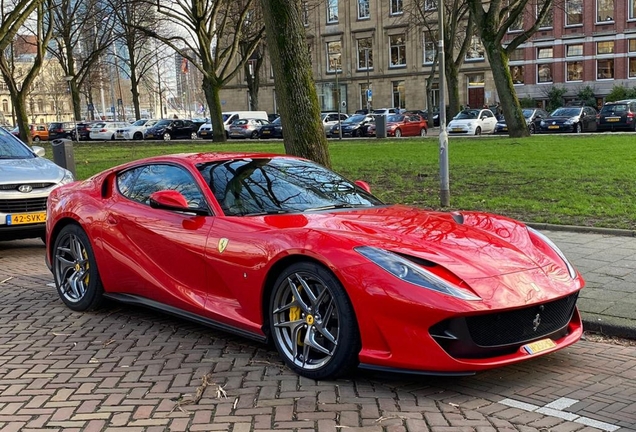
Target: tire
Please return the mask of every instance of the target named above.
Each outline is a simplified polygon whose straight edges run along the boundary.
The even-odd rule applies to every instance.
[[[574,132],[578,134],[582,133],[582,125],[579,123],[577,123],[574,128]]]
[[[90,241],[84,230],[76,224],[65,226],[54,241],[52,270],[58,294],[67,307],[76,311],[84,311],[98,308],[103,301],[104,292],[99,273]]]
[[[113,134],[110,139],[112,141],[114,141],[116,139],[115,134]]]
[[[353,131],[352,134],[353,137],[362,137],[363,135],[361,129],[357,129]]]
[[[251,139],[258,139],[259,137],[259,132],[255,130],[256,131],[253,131],[251,135]]]
[[[35,136],[33,139],[33,142],[40,142],[40,138],[39,136]]]
[[[399,128],[395,130],[395,136],[396,138],[400,138],[402,135],[402,133],[400,129]]]
[[[481,129],[482,128],[478,126],[475,131],[475,135],[478,136],[480,136],[482,131]]]
[[[133,136],[133,140],[142,140],[143,138],[143,134],[140,132],[136,132]]]
[[[298,262],[285,269],[276,281],[269,300],[269,319],[271,336],[279,353],[288,367],[298,374],[314,380],[332,379],[344,375],[357,366],[361,343],[354,311],[344,289],[338,280],[329,270],[318,264],[307,262]]]
[[[169,141],[171,140],[171,136],[169,132],[168,134],[167,132],[163,134],[163,140],[165,141]]]
[[[427,129],[425,128],[421,128],[420,131],[420,135],[421,137],[425,137],[427,134]]]
[[[529,127],[529,132],[530,134],[534,134],[536,133],[536,129],[535,125],[531,123]]]
[[[190,136],[190,139],[194,140],[198,138],[197,135],[197,133],[196,132],[192,132]]]

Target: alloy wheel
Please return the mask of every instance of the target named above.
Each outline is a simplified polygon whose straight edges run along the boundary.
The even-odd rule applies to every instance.
[[[83,299],[87,291],[90,281],[90,264],[87,249],[80,238],[74,234],[70,234],[65,236],[57,243],[55,251],[55,269],[54,274],[60,295],[69,302],[76,303]]]

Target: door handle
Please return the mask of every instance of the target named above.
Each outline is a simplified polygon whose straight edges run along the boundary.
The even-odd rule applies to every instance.
[[[117,218],[111,214],[110,213],[107,217],[107,223],[111,225],[116,225],[118,222]]]

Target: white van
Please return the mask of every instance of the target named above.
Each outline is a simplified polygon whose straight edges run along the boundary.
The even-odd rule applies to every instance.
[[[231,111],[229,112],[223,112],[222,115],[226,136],[229,137],[229,129],[231,124],[235,121],[241,119],[261,119],[268,120],[268,114],[264,111]],[[198,133],[199,137],[204,138],[212,138],[212,128],[211,123],[206,123],[200,127]]]

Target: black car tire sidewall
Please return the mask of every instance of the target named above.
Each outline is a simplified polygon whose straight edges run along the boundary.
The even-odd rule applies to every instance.
[[[91,244],[87,235],[83,229],[77,225],[72,224],[64,227],[55,240],[53,247],[53,259],[55,259],[55,253],[62,239],[66,236],[72,234],[76,235],[79,239],[84,247],[88,256],[89,264],[89,283],[84,296],[77,302],[71,302],[62,295],[60,286],[58,285],[56,274],[54,277],[58,294],[67,307],[75,311],[83,311],[96,309],[100,306],[104,299],[103,294],[104,292],[95,258]],[[56,272],[56,264],[54,261],[53,266],[53,271]]]
[[[360,348],[360,339],[358,327],[353,308],[345,291],[338,279],[328,270],[319,264],[310,262],[298,262],[285,269],[277,279],[268,301],[269,305],[268,310],[269,322],[273,323],[273,304],[278,290],[283,289],[287,282],[287,277],[298,272],[315,274],[328,286],[330,293],[338,308],[340,321],[339,329],[338,346],[331,360],[321,368],[312,370],[305,370],[299,367],[286,357],[272,329],[272,339],[280,356],[288,367],[298,374],[314,380],[334,379],[350,372],[353,368],[357,367]]]

